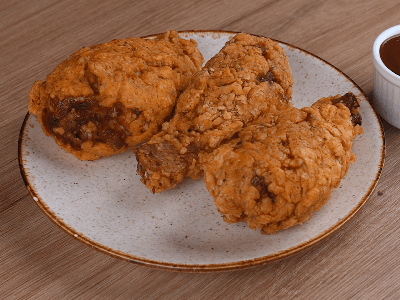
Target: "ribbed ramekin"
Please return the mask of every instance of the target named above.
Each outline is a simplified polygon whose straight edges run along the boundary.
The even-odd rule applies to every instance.
[[[373,45],[372,52],[372,56],[374,67],[374,75],[373,104],[378,113],[389,123],[395,127],[400,128],[400,76],[391,71],[388,67],[385,66],[380,56],[380,46],[389,38],[400,34],[400,25],[395,26],[390,28],[381,33],[376,39]]]

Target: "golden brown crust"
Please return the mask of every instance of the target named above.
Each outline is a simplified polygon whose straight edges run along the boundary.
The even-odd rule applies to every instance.
[[[328,200],[333,189],[339,185],[340,181],[346,174],[351,163],[355,162],[355,156],[351,151],[353,139],[364,131],[360,125],[353,125],[351,112],[340,100],[341,95],[321,99],[310,107],[299,109],[289,106],[274,116],[270,115],[260,118],[240,132],[239,137],[207,154],[200,154],[200,161],[204,170],[204,178],[207,188],[213,197],[216,206],[227,222],[232,223],[246,221],[251,229],[261,229],[261,232],[269,234],[304,222]],[[358,107],[352,113],[358,114]],[[358,105],[360,100],[354,96]]]
[[[171,121],[163,124],[163,130],[155,136],[145,145],[139,146],[135,151],[138,161],[138,171],[147,187],[154,192],[160,192],[173,187],[185,177],[199,178],[202,172],[197,158],[198,153],[212,151],[220,145],[227,142],[245,126],[267,112],[277,110],[287,105],[291,98],[293,81],[288,61],[282,48],[275,42],[267,38],[263,38],[241,33],[236,35],[222,48],[220,52],[208,61],[203,69],[194,76],[190,84],[183,94],[179,97],[174,115]],[[179,168],[173,169],[170,162],[175,160]],[[157,149],[171,149],[167,152],[162,152]],[[165,153],[165,159],[162,154]]]
[[[171,113],[179,95],[187,86],[193,74],[201,68],[203,59],[195,41],[182,39],[173,31],[169,31],[155,39],[129,38],[83,48],[72,54],[69,58],[58,65],[52,73],[48,75],[45,82],[36,81],[29,94],[30,100],[28,107],[30,112],[37,115],[44,132],[54,138],[59,146],[83,160],[91,160],[125,151],[129,148],[147,140],[158,131],[160,126]]]

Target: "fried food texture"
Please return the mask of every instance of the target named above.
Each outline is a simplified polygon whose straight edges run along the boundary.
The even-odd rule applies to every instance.
[[[349,93],[341,96],[322,98],[310,107],[300,109],[288,107],[275,115],[269,114],[260,118],[242,130],[237,138],[221,146],[211,153],[200,154],[200,159],[204,172],[204,178],[207,188],[213,197],[216,206],[226,222],[233,223],[244,221],[248,223],[249,228],[260,229],[262,233],[270,234],[304,222],[328,200],[334,188],[338,187],[341,180],[346,174],[350,166],[355,160],[355,156],[351,151],[353,139],[363,132],[359,110],[359,98]]]
[[[199,178],[202,172],[198,159],[199,153],[212,151],[221,145],[228,142],[248,124],[267,112],[278,111],[290,104],[293,81],[288,61],[283,49],[275,42],[270,39],[242,33],[236,35],[212,58],[208,61],[203,69],[194,76],[188,87],[179,97],[173,118],[168,122],[164,123],[161,132],[153,137],[149,142],[138,147],[134,150],[138,161],[138,172],[146,186],[156,193],[173,187],[186,177]]]
[[[83,48],[72,54],[69,58],[58,65],[52,73],[48,75],[45,82],[35,81],[29,95],[29,112],[36,115],[45,134],[52,136],[60,147],[82,160],[92,160],[123,152],[132,147],[146,141],[160,130],[161,124],[170,117],[178,97],[188,85],[193,74],[202,68],[203,59],[195,41],[182,39],[172,30],[154,39],[133,38],[114,40],[106,43]]]

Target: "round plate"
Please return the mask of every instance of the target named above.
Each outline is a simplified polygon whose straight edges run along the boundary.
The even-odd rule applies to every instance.
[[[356,213],[371,194],[381,173],[384,157],[384,140],[383,131],[378,117],[365,95],[357,85],[338,69],[312,54],[293,46],[279,42],[289,59],[294,79],[293,102],[296,107],[308,106],[322,97],[352,92],[361,98],[361,112],[365,133],[354,140],[353,149],[357,159],[328,202],[309,221],[273,235],[263,235],[258,231],[250,230],[245,223],[225,224],[216,209],[203,181],[187,179],[173,189],[154,195],[141,183],[136,171],[136,160],[132,151],[95,161],[81,161],[59,148],[51,137],[46,137],[34,115],[27,114],[21,129],[19,144],[19,160],[22,177],[34,200],[46,215],[65,231],[80,241],[104,253],[139,264],[173,270],[196,271],[212,271],[237,269],[261,264],[288,256],[316,243],[338,229]],[[195,39],[206,61],[218,52],[235,33],[216,31],[180,31],[182,37]]]

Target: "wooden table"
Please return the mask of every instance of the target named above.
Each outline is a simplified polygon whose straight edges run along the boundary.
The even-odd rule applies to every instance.
[[[358,213],[339,230],[314,246],[282,260],[243,270],[214,273],[195,273],[175,272],[145,267],[117,259],[96,251],[79,242],[54,225],[35,204],[24,185],[18,166],[17,144],[20,128],[27,111],[28,93],[34,80],[44,78],[57,64],[79,48],[117,38],[140,36],[163,32],[167,30],[220,30],[239,31],[266,36],[289,43],[313,53],[334,65],[349,76],[370,96],[373,87],[371,49],[374,40],[380,32],[399,23],[400,4],[395,0],[315,1],[297,0],[269,1],[197,1],[193,0],[131,1],[108,0],[104,1],[50,1],[13,0],[0,3],[0,189],[0,299],[268,299],[395,299],[400,297],[400,248],[399,153],[400,131],[383,122],[386,140],[386,160],[380,180],[371,197]]]

